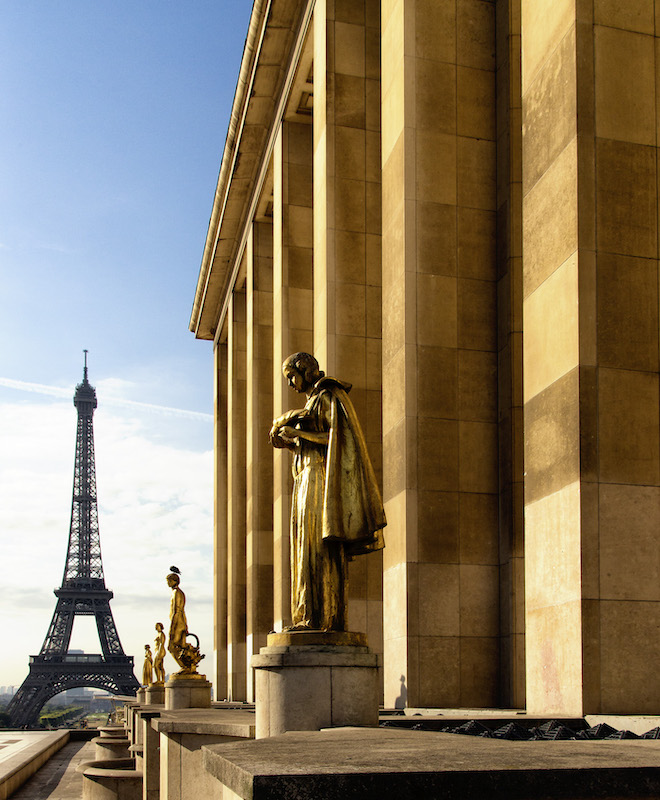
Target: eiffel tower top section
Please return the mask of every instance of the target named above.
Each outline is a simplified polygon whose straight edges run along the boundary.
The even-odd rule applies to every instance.
[[[78,413],[71,520],[67,555],[62,585],[62,590],[83,588],[105,590],[99,533],[93,431],[93,413],[97,406],[96,391],[88,381],[87,351],[85,350],[85,358],[83,380],[76,388],[73,401]]]
[[[73,402],[78,411],[79,416],[87,416],[92,417],[94,411],[97,407],[97,401],[95,389],[88,381],[87,355],[88,351],[84,349],[84,368],[83,381],[77,385]]]

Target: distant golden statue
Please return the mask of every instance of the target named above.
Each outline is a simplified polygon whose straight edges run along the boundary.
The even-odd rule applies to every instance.
[[[179,666],[183,668],[185,666],[178,656],[186,645],[187,623],[185,612],[185,595],[179,587],[180,579],[179,575],[175,573],[171,573],[167,575],[167,582],[172,590],[170,609],[170,626],[168,643],[167,648]]]
[[[277,448],[289,448],[293,453],[293,485],[290,532],[292,629],[347,631],[348,579],[346,562],[355,556],[384,548],[383,530],[386,522],[382,501],[361,428],[348,393],[352,385],[324,375],[315,357],[307,353],[297,353],[288,357],[283,364],[282,371],[290,386],[307,397],[304,408],[290,411],[274,421],[270,434],[271,444]]]
[[[166,653],[165,648],[165,640],[164,627],[162,623],[158,622],[155,626],[157,633],[154,643],[155,647],[155,651],[153,667],[155,678],[155,683],[159,684],[164,683],[165,677],[165,670],[163,664],[164,658]]]
[[[180,581],[180,575],[178,569],[171,567],[173,571],[167,575],[166,581],[172,590],[170,610],[170,627],[167,648],[181,669],[175,674],[183,677],[188,676],[199,676],[196,670],[196,666],[205,656],[200,653],[198,636],[188,631],[185,610],[185,595],[179,587]],[[196,647],[186,641],[188,636],[194,637],[197,642]]]
[[[149,686],[153,681],[153,667],[152,652],[149,644],[145,644],[145,658],[143,666],[142,679],[142,684],[145,686]]]

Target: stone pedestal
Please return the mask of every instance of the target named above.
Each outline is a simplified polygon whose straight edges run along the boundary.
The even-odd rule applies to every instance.
[[[260,649],[260,654],[252,657],[251,665],[255,670],[256,696],[256,738],[276,736],[287,731],[320,730],[327,727],[350,726],[377,726],[379,694],[378,671],[378,657],[368,649],[364,634],[344,632],[305,632],[269,634],[266,647]]]
[[[117,759],[125,759],[129,757],[130,738],[126,737],[106,736],[102,735],[91,740],[95,745],[95,761],[103,761]]]
[[[142,687],[136,691],[136,698],[139,705],[143,705],[147,703],[146,695],[146,691],[147,691],[146,687]]]
[[[187,676],[173,675],[165,685],[165,710],[171,710],[190,708],[211,708],[212,685],[203,674],[194,674]]]
[[[254,738],[254,716],[251,712],[222,709],[213,707],[206,709],[191,709],[174,712],[165,712],[160,718],[153,721],[153,726],[160,738],[160,777],[159,800],[217,800],[224,797],[222,787],[214,777],[205,771],[203,764],[203,751],[208,745],[241,741]]]
[[[146,701],[148,705],[163,705],[165,701],[165,685],[162,683],[156,683],[149,685],[146,689]]]
[[[142,800],[142,772],[135,769],[135,760],[126,758],[101,761],[97,761],[92,765],[85,768],[83,772],[82,789],[82,800]]]

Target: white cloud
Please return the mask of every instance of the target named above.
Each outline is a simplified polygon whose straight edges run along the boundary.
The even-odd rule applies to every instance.
[[[194,429],[209,422],[183,417],[162,417],[157,437],[153,437],[152,421],[142,417],[142,408],[117,409],[100,399],[94,423],[100,535],[106,584],[115,594],[111,607],[125,652],[136,657],[136,671],[139,678],[144,643],[153,639],[155,621],[168,622],[170,592],[164,579],[172,563],[181,569],[190,629],[200,636],[203,653],[212,654],[212,453],[169,443],[195,439]],[[38,653],[57,601],[51,591],[60,585],[66,556],[71,505],[76,416],[69,389],[67,402],[57,400],[0,404],[0,538],[3,555],[3,590],[0,594],[0,615],[11,632],[12,648],[4,653],[0,673],[0,684],[20,684],[28,672],[28,655]],[[78,619],[74,628],[74,646],[81,646],[88,652],[99,652],[98,637]]]
[[[134,383],[116,378],[109,378],[98,382],[97,386],[101,391],[104,397],[104,403],[112,407],[122,407],[147,412],[152,412],[168,416],[176,416],[194,420],[211,422],[213,418],[210,414],[148,403],[129,400],[121,396],[134,387]],[[50,396],[71,398],[72,394],[71,389],[62,387],[41,384],[0,377],[0,386],[26,392]]]

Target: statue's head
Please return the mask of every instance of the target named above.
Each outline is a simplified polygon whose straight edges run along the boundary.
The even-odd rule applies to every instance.
[[[319,369],[319,363],[314,356],[308,353],[303,352],[299,352],[289,356],[284,362],[282,366],[282,371],[290,386],[299,392],[304,392],[326,374]]]
[[[155,626],[155,628],[158,632],[162,632],[164,628],[163,624],[159,622],[157,622]]]
[[[171,588],[178,587],[180,580],[180,576],[175,573],[169,573],[166,578],[168,584]]]

